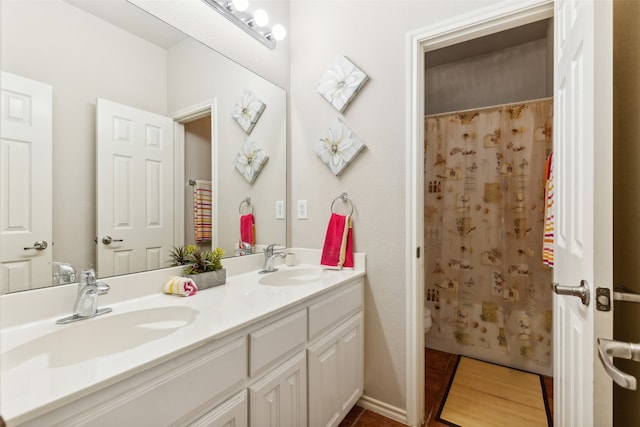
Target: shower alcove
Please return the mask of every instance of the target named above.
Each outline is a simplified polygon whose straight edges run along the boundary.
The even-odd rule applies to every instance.
[[[552,269],[543,263],[543,235],[545,227],[545,189],[547,178],[547,160],[552,148],[553,101],[553,25],[551,20],[543,20],[523,26],[425,53],[425,162],[424,202],[425,280],[424,286],[425,308],[430,310],[433,324],[425,336],[425,346],[450,353],[464,355],[545,375],[552,375],[552,298],[551,293]]]

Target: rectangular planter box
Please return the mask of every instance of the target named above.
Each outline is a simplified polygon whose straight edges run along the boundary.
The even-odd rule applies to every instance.
[[[226,282],[226,270],[227,269],[223,268],[219,270],[192,275],[186,274],[185,273],[185,277],[193,280],[198,288],[198,290],[201,290],[225,284]]]

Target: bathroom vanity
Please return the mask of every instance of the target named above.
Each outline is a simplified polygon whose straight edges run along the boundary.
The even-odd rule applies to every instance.
[[[225,264],[230,272],[226,285],[201,291],[191,297],[178,297],[161,294],[162,282],[145,288],[156,291],[119,301],[115,295],[100,301],[102,307],[114,300],[112,313],[67,325],[56,325],[54,317],[15,325],[5,321],[4,317],[16,312],[15,308],[4,310],[2,336],[2,370],[0,412],[9,426],[67,425],[80,426],[147,425],[242,426],[336,426],[363,393],[363,299],[364,255],[356,253],[356,269],[337,271],[319,269],[319,251],[298,252],[302,263],[293,267],[278,265],[279,271],[263,275],[252,269],[249,260],[228,260]],[[143,273],[119,279],[128,280],[162,276],[162,271]],[[125,285],[114,278],[111,293],[128,292]],[[3,309],[9,306],[11,294],[0,297]]]

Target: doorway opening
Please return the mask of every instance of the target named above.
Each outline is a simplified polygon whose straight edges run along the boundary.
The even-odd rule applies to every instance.
[[[211,245],[212,230],[204,224],[201,215],[206,216],[207,210],[200,207],[196,199],[196,195],[211,189],[212,175],[212,141],[211,116],[210,114],[184,124],[185,133],[184,138],[185,164],[186,178],[191,188],[187,189],[184,199],[184,212],[202,212],[198,215],[185,215],[185,236],[184,245],[200,246],[204,251],[214,249]],[[209,199],[209,213],[211,206],[211,199]],[[196,221],[202,222],[196,226]]]
[[[195,184],[202,182],[212,182],[218,174],[218,153],[216,120],[217,116],[217,101],[213,99],[177,112],[171,116],[174,121],[174,133],[175,143],[174,164],[175,174],[174,187],[176,204],[174,236],[176,242],[184,242],[191,245],[196,243],[194,214],[187,218],[184,212],[194,212],[195,206]],[[209,208],[210,218],[209,222],[211,230],[218,230],[218,204],[213,202]],[[217,233],[211,233],[210,241],[206,242],[207,249],[219,246]],[[219,190],[217,185],[210,185],[210,200],[217,200]]]
[[[408,96],[409,102],[409,134],[410,142],[407,152],[407,162],[409,169],[407,176],[407,210],[409,214],[408,223],[407,268],[407,420],[410,425],[420,425],[424,420],[425,411],[424,354],[424,300],[428,295],[425,291],[426,264],[429,260],[429,254],[425,257],[420,257],[418,249],[425,248],[425,214],[424,203],[429,184],[425,182],[425,162],[424,139],[425,134],[424,117],[427,110],[427,90],[425,80],[425,70],[429,65],[425,57],[427,53],[468,42],[466,55],[473,51],[487,46],[481,38],[553,18],[553,3],[548,0],[525,6],[504,6],[487,10],[486,14],[476,13],[411,34],[409,64],[411,84],[411,92]],[[454,54],[450,51],[442,56],[455,55],[460,59],[460,52]]]
[[[425,303],[424,308],[425,348],[470,357],[503,366],[552,377],[552,292],[548,284],[552,282],[552,252],[543,251],[546,222],[545,196],[546,168],[552,150],[553,96],[553,21],[547,19],[425,53],[425,148],[424,205]],[[426,390],[435,391],[438,381],[426,366]],[[434,413],[426,407],[428,422]]]

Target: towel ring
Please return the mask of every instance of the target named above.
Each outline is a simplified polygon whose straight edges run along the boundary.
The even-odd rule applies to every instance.
[[[342,193],[342,194],[334,199],[331,204],[331,212],[334,213],[338,213],[334,211],[334,209],[335,203],[339,200],[340,200],[345,203],[348,203],[350,207],[350,211],[348,215],[352,215],[353,213],[354,207],[352,201],[348,198],[347,193]]]
[[[239,214],[242,215],[243,215],[243,206],[247,207],[245,208],[250,208],[250,213],[253,214],[254,214],[254,207],[251,203],[251,198],[249,197],[247,197],[240,202],[239,207]]]

